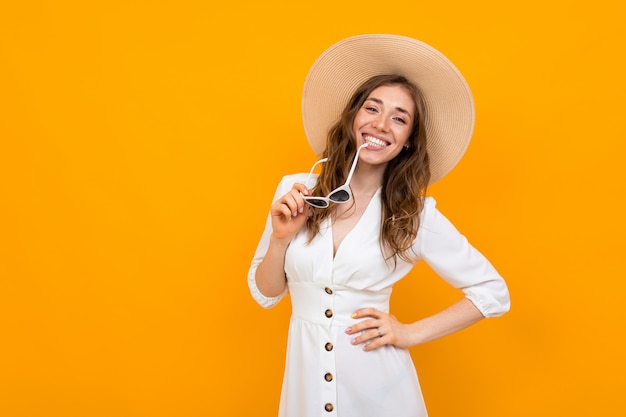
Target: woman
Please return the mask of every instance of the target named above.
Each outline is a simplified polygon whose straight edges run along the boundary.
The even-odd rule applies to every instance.
[[[293,308],[279,415],[285,417],[333,416],[427,416],[426,410],[408,348],[453,333],[486,317],[499,316],[510,309],[507,286],[493,267],[436,208],[434,199],[426,196],[427,186],[442,177],[458,162],[471,137],[474,115],[471,93],[457,69],[436,50],[416,40],[392,35],[365,35],[344,40],[327,50],[313,65],[304,87],[303,116],[307,137],[316,153],[323,149],[322,170],[318,176],[311,173],[285,176],[278,186],[268,221],[247,277],[253,297],[264,307],[272,307],[289,291]],[[392,285],[408,273],[418,260],[423,259],[445,280],[463,291],[465,297],[440,313],[409,324],[400,323],[388,312]]]

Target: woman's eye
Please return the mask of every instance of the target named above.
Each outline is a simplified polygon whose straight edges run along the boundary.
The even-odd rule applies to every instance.
[[[399,117],[394,117],[394,121],[395,120],[403,124],[406,124],[406,122],[403,118]]]
[[[378,110],[374,107],[370,106],[366,106],[365,109],[368,111],[372,112],[376,112]]]

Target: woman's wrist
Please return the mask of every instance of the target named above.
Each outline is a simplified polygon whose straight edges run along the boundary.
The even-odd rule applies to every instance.
[[[270,236],[270,245],[278,249],[286,249],[289,245],[291,241],[291,237],[281,237],[277,236],[274,232]]]
[[[428,341],[424,331],[422,320],[409,324],[409,342],[411,347],[419,345],[424,343]]]

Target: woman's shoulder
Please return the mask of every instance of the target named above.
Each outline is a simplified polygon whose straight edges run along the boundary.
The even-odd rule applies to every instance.
[[[436,203],[437,205],[435,198],[431,196],[428,196],[424,198],[424,205],[422,211],[422,216],[432,215],[437,209],[436,208]]]
[[[309,179],[309,184],[305,184],[307,180],[309,173],[297,173],[293,174],[284,175],[281,179],[276,189],[274,197],[274,201],[281,196],[285,194],[292,188],[295,183],[301,183],[307,185],[307,187],[311,187],[314,185],[318,175],[312,175],[310,181]]]
[[[437,207],[437,202],[435,198],[431,196],[427,196],[424,200],[424,204],[421,216],[420,227],[424,229],[432,229],[438,221],[438,220],[442,215]]]
[[[445,231],[456,231],[455,226],[450,221],[437,207],[437,202],[434,197],[428,196],[425,199],[421,217],[420,228],[432,232],[439,233]]]

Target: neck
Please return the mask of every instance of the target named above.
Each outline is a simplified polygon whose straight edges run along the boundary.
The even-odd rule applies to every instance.
[[[386,165],[379,165],[375,166],[362,164],[356,167],[350,186],[354,194],[373,195],[382,184]]]

